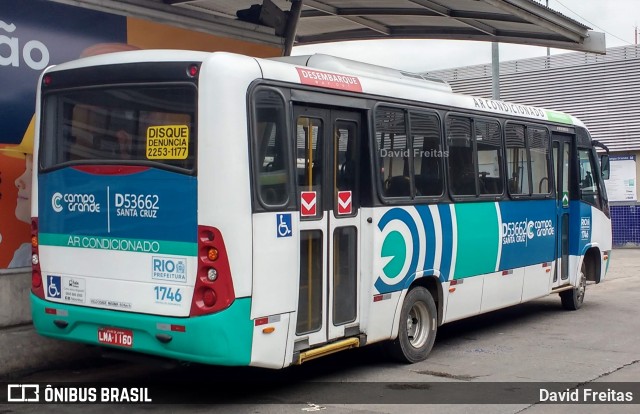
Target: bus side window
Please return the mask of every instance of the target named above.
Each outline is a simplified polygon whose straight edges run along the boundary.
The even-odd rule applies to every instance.
[[[598,188],[595,178],[595,171],[597,171],[594,164],[594,159],[591,151],[586,149],[579,149],[579,161],[580,173],[579,180],[580,196],[581,200],[600,208],[600,200]]]
[[[346,121],[337,121],[334,132],[334,137],[335,141],[334,145],[335,155],[335,191],[356,191],[356,179],[357,175],[356,170],[358,167],[358,153],[356,147],[357,142],[356,131],[356,124]]]
[[[289,198],[290,178],[287,147],[286,114],[284,100],[278,92],[271,90],[263,89],[257,91],[254,96],[255,114],[255,122],[253,128],[254,152],[254,162],[256,173],[257,195],[264,207],[269,208],[284,207],[288,202]]]
[[[435,114],[416,112],[410,112],[411,137],[412,139],[414,170],[414,176],[416,191],[416,196],[439,196],[443,194],[443,185],[444,187],[442,158],[444,155],[442,150],[441,137],[441,131],[439,119]]]
[[[532,194],[550,194],[549,168],[549,135],[547,129],[540,127],[527,127],[527,139],[529,147],[532,179]]]
[[[296,169],[297,171],[299,191],[320,191],[321,189],[323,171],[323,159],[321,150],[323,147],[322,138],[324,133],[322,119],[302,116],[297,119],[296,126],[296,149],[297,153],[296,157],[297,163]]]
[[[376,110],[375,118],[377,153],[379,158],[380,176],[382,183],[382,196],[387,197],[411,197],[410,158],[410,149],[406,129],[405,112],[400,109],[380,107]]]
[[[479,120],[474,121],[475,129],[475,134],[477,150],[478,173],[479,181],[479,195],[498,195],[503,193],[503,186],[501,168],[501,159],[502,157],[500,127],[497,122]]]
[[[447,119],[447,144],[449,152],[449,164],[448,169],[450,188],[453,195],[476,195],[476,176],[473,155],[473,143],[471,139],[471,119],[457,116],[449,116]]]
[[[525,143],[525,129],[524,125],[520,125],[507,123],[505,130],[506,140],[506,152],[508,183],[508,193],[514,195],[530,195],[529,174],[529,165]]]

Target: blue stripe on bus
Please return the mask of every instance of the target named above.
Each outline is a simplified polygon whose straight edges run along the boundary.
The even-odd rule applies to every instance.
[[[534,200],[525,202],[515,201],[500,202],[499,204],[502,221],[501,238],[502,252],[498,271],[525,267],[533,264],[553,261],[555,256],[556,234],[559,227],[556,222],[556,200]]]
[[[451,262],[453,251],[453,228],[450,207],[448,204],[440,204],[437,206],[439,211],[442,231],[442,247],[440,269],[439,268],[441,274],[440,279],[441,282],[445,282],[449,280],[451,267]]]
[[[429,270],[434,269],[434,264],[436,245],[435,229],[430,209],[426,206],[417,206],[416,209],[420,216],[425,233],[425,248],[426,252],[424,265],[422,270]]]
[[[592,207],[587,203],[580,201],[570,201],[569,224],[569,254],[577,256],[585,253],[586,246],[591,243],[593,222],[592,213]]]

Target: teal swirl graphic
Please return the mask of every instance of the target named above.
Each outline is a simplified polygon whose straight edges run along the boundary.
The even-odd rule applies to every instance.
[[[380,255],[382,262],[381,274],[377,277],[374,286],[379,293],[387,293],[401,290],[407,287],[413,280],[418,272],[422,272],[420,276],[438,275],[441,282],[447,281],[451,275],[452,256],[454,247],[452,217],[449,205],[440,205],[436,207],[422,206],[411,207],[418,213],[413,215],[404,208],[393,208],[387,211],[381,218],[377,226],[380,232],[385,233],[385,229],[392,224],[396,225],[387,230],[380,249]],[[396,230],[398,222],[409,231],[403,232]],[[435,242],[440,239],[439,257],[436,257],[437,246]]]
[[[383,268],[383,272],[387,280],[394,283],[388,283],[379,276],[374,285],[378,292],[385,293],[401,290],[415,275],[418,263],[418,254],[420,247],[417,225],[412,216],[406,210],[399,208],[393,208],[385,213],[380,220],[378,227],[380,231],[384,231],[387,225],[395,221],[400,221],[408,229],[411,236],[411,240],[405,240],[403,235],[397,231],[390,231],[386,236],[382,244],[381,255],[383,259],[387,261]],[[407,259],[407,244],[411,244],[412,249],[412,253],[408,270],[404,275],[401,273]]]
[[[382,258],[388,258],[388,263],[383,268],[384,274],[390,279],[394,279],[399,276],[405,261],[407,251],[407,247],[404,238],[400,232],[396,231],[391,231],[383,241],[381,253]]]

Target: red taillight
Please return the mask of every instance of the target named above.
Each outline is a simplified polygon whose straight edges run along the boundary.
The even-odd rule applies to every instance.
[[[43,78],[43,85],[46,87],[50,86],[52,82],[52,76],[49,74],[45,74]]]
[[[42,299],[45,299],[44,290],[42,284],[42,280],[39,256],[38,229],[38,218],[32,218],[31,233],[31,241],[32,263],[32,290],[33,294]]]
[[[211,289],[205,288],[202,295],[203,299],[203,304],[207,307],[212,307],[214,306],[216,301],[216,297],[215,292]]]
[[[32,287],[35,288],[40,288],[42,285],[42,281],[41,274],[37,272],[33,271],[32,272]]]
[[[234,302],[235,296],[228,258],[222,235],[217,228],[205,226],[198,226],[198,270],[191,307],[190,316],[195,316],[213,313],[227,308]]]

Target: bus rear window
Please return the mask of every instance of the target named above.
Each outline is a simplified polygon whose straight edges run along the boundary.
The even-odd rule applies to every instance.
[[[195,138],[196,88],[192,85],[155,85],[151,86],[119,86],[55,91],[44,96],[44,107],[41,143],[41,168],[46,169],[54,168],[63,164],[126,164],[159,163],[166,167],[193,171],[195,162]]]

